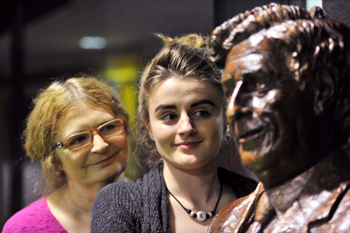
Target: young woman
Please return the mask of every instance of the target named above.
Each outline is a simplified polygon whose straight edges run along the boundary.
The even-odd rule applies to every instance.
[[[57,81],[52,83],[49,87],[42,91],[34,101],[34,107],[28,118],[25,133],[25,146],[27,154],[34,160],[40,161],[45,175],[46,191],[44,197],[19,211],[8,220],[3,229],[3,233],[30,232],[90,232],[90,215],[93,201],[100,190],[105,186],[113,182],[125,169],[129,158],[129,151],[127,137],[127,126],[128,114],[121,104],[116,94],[107,84],[92,77],[80,77],[78,78],[71,78],[64,82]]]
[[[230,137],[227,132],[225,113],[227,101],[224,94],[220,80],[220,73],[209,60],[206,48],[207,41],[198,35],[194,34],[174,39],[162,37],[166,45],[148,65],[142,75],[140,84],[138,118],[138,130],[139,152],[148,158],[148,162],[152,167],[150,171],[134,183],[123,183],[110,185],[102,190],[95,199],[92,214],[92,232],[206,232],[213,216],[222,208],[237,198],[247,195],[255,188],[256,182],[248,178],[218,167],[219,153],[223,152],[228,145]]]

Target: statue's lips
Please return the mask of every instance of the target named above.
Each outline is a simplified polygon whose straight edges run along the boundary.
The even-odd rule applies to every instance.
[[[261,136],[266,132],[266,128],[264,127],[258,127],[258,128],[251,130],[247,131],[243,133],[238,137],[238,141],[239,143],[243,143],[249,140],[252,140],[257,138]]]

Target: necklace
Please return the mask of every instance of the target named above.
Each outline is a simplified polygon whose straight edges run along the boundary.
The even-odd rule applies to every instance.
[[[200,221],[204,221],[207,219],[212,217],[215,213],[219,202],[221,197],[222,189],[222,185],[220,181],[220,191],[218,199],[215,206],[214,210],[206,214],[204,211],[199,211],[196,213],[190,209],[185,208],[177,198],[167,189],[167,190],[169,193],[180,205],[191,217],[196,218]]]

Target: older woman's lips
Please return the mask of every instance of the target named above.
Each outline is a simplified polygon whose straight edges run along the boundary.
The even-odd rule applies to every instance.
[[[107,163],[111,161],[112,159],[113,161],[113,157],[114,158],[116,154],[113,155],[109,157],[104,160],[101,161],[94,164],[92,165],[99,165]]]
[[[175,144],[176,147],[182,150],[188,150],[198,146],[202,141],[197,141],[199,142],[190,141],[192,142],[186,142]]]

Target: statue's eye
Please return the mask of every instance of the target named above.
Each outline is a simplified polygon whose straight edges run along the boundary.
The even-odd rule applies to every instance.
[[[266,84],[259,84],[259,82],[256,86],[256,90],[258,98],[259,97],[264,97],[269,91],[269,90]]]

